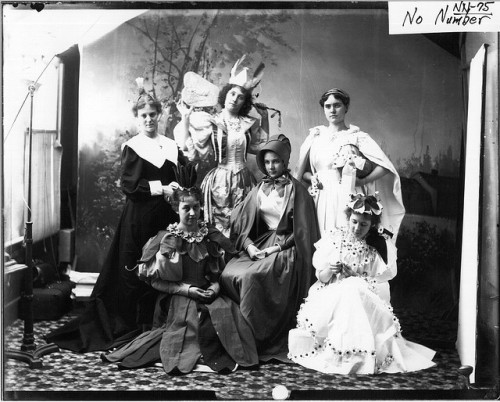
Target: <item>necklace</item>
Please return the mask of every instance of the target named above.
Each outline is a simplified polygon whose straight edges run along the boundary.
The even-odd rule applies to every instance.
[[[149,134],[144,134],[158,145],[161,150],[163,147],[161,143],[161,139],[159,134],[158,136],[158,134],[153,137],[148,135]]]
[[[241,121],[239,117],[235,118],[237,119],[230,120],[226,118],[224,118],[224,120],[228,128],[234,131],[240,131],[241,127]]]

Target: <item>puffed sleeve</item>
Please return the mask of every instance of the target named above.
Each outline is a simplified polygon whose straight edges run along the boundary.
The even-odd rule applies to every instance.
[[[212,136],[214,129],[213,117],[209,113],[202,111],[196,111],[191,114],[188,132],[189,132],[188,138],[183,139],[184,134],[183,132],[182,121],[175,126],[174,131],[174,137],[177,143],[183,145],[183,149],[185,149],[186,157],[191,161],[207,160],[213,156]]]
[[[122,190],[126,196],[133,200],[144,200],[153,196],[151,190],[150,182],[142,176],[144,162],[131,147],[125,146],[123,149],[121,159],[122,170],[121,179],[121,186]]]
[[[314,244],[316,251],[314,252],[312,261],[313,265],[316,270],[316,277],[319,278],[320,272],[326,269],[329,269],[330,262],[332,261],[333,239],[331,235],[327,235]]]
[[[381,256],[378,253],[374,262],[374,266],[372,270],[373,274],[371,275],[380,283],[387,282],[395,277],[397,273],[397,266],[396,262],[397,250],[392,241],[386,241],[387,247],[387,263],[385,263]]]
[[[390,303],[390,291],[389,280],[395,277],[397,272],[396,257],[396,248],[391,241],[387,241],[387,264],[377,251],[374,251],[376,256],[372,265],[371,276],[373,278],[375,291],[384,301]]]
[[[155,264],[150,282],[152,287],[161,292],[172,294],[180,294],[187,297],[190,285],[182,282],[182,257],[179,252],[171,250],[167,253],[160,249],[155,256],[154,264]]]
[[[330,268],[330,264],[333,264],[342,260],[341,254],[342,230],[336,230],[336,231],[325,234],[319,241],[314,244],[316,250],[313,255],[313,265],[316,270],[316,277],[319,279],[320,272]]]

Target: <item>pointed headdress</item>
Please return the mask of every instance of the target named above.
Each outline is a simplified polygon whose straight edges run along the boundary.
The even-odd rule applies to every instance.
[[[256,69],[252,77],[249,77],[249,71],[248,67],[243,67],[240,72],[237,72],[239,68],[243,62],[246,58],[246,53],[241,58],[236,61],[231,70],[229,84],[235,84],[240,86],[250,91],[254,89],[260,82],[262,78],[265,65],[261,62]]]

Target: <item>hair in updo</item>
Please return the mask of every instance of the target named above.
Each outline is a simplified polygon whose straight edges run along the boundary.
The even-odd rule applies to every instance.
[[[334,88],[325,92],[321,97],[319,101],[319,103],[323,109],[324,105],[324,104],[328,98],[332,95],[336,98],[341,100],[345,107],[348,109],[350,104],[350,97],[348,93],[341,89],[335,88]]]
[[[218,102],[221,107],[224,107],[227,94],[232,88],[236,87],[240,88],[245,97],[244,102],[239,112],[239,116],[247,116],[250,111],[252,107],[252,95],[251,90],[246,89],[236,84],[226,84],[220,91],[218,97]]]
[[[187,198],[192,197],[200,203],[200,207],[203,203],[203,196],[201,190],[197,187],[183,188],[185,187],[180,187],[174,190],[173,195],[171,199],[171,205],[174,210],[178,212],[180,202],[182,202]]]
[[[132,107],[132,111],[135,117],[139,116],[138,115],[138,110],[145,108],[148,105],[156,109],[159,115],[162,111],[162,106],[161,102],[154,98],[154,97],[143,90],[142,90],[136,102]]]

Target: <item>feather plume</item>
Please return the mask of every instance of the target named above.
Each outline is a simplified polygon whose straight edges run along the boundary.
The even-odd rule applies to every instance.
[[[186,188],[190,188],[194,186],[196,182],[197,178],[196,169],[193,163],[188,163],[185,165],[180,164],[175,172],[176,181],[181,187]]]
[[[252,89],[257,86],[260,82],[263,76],[263,72],[265,67],[265,64],[261,62],[256,69],[253,75],[253,77],[246,86],[248,89]]]
[[[145,92],[144,85],[144,79],[143,77],[139,77],[135,79],[138,88],[139,94],[143,94]]]
[[[230,73],[230,77],[233,78],[236,76],[236,73],[238,69],[241,64],[246,58],[247,55],[245,54],[243,54],[243,56],[235,62],[235,63],[232,68]]]

